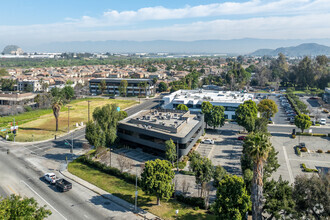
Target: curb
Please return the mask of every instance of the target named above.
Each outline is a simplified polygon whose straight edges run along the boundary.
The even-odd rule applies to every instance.
[[[67,178],[90,190],[93,192],[106,199],[109,200],[117,205],[122,207],[130,211],[134,214],[144,219],[152,220],[157,219],[162,219],[157,216],[155,217],[157,218],[148,218],[144,215],[139,212],[144,211],[144,210],[138,207],[137,206],[138,212],[136,213],[130,208],[125,207],[124,205],[117,201],[115,201],[112,199],[106,196],[101,194],[95,190],[90,188],[79,182],[69,177],[63,173],[63,171],[59,170],[60,173]],[[118,198],[110,193],[111,197]],[[63,170],[65,171],[69,172],[67,170]],[[70,173],[70,174],[74,176],[74,175]],[[132,205],[134,204],[128,203]],[[92,185],[94,184],[89,183]],[[120,199],[119,197],[118,199]]]

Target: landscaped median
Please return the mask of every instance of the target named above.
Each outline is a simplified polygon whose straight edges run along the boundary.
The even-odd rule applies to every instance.
[[[130,203],[134,204],[135,194],[135,185],[126,181],[131,177],[124,178],[124,174],[121,178],[103,172],[96,168],[86,164],[79,158],[72,162],[68,166],[68,170],[71,174],[75,175],[84,180]],[[205,210],[195,210],[191,207],[171,199],[168,202],[162,201],[160,206],[157,205],[157,201],[156,197],[147,195],[138,187],[138,206],[143,209],[156,215],[164,219],[176,219],[176,210],[179,210],[178,217],[180,219],[217,219],[214,215],[210,214]],[[123,174],[118,174],[119,177]]]

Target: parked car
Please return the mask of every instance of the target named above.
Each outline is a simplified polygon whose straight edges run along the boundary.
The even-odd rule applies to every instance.
[[[236,139],[240,140],[244,140],[246,136],[240,136]]]
[[[322,125],[326,125],[326,119],[325,118],[321,118],[320,121],[321,126]]]
[[[204,139],[202,142],[202,143],[207,144],[214,144],[214,140],[210,139]]]
[[[44,176],[45,180],[51,184],[55,184],[56,180],[56,175],[53,173],[46,173]]]

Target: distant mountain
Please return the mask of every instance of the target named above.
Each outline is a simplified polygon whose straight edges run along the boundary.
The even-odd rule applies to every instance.
[[[144,41],[116,41],[112,40],[106,41],[85,41],[63,42],[56,42],[30,47],[25,45],[26,51],[33,52],[99,52],[122,53],[133,53],[138,52],[155,53],[159,52],[174,53],[200,54],[204,53],[221,54],[245,54],[250,53],[258,49],[266,48],[275,49],[279,47],[287,47],[304,43],[308,43],[312,42],[330,46],[330,39],[316,39],[302,40],[292,39],[288,40],[266,39],[257,39],[245,38],[243,39],[221,40],[210,40],[188,41],[170,41],[166,40]]]
[[[252,53],[251,54],[251,55],[258,56],[266,56],[264,55],[271,56],[276,56],[280,53],[284,54],[285,56],[292,57],[310,56],[325,55],[330,55],[330,47],[314,43],[306,43],[296,46],[288,47],[284,47],[278,48],[274,50],[268,49],[260,49]]]
[[[15,45],[7,45],[3,50],[3,52],[1,53],[6,54],[15,54],[16,52],[21,50],[21,48],[19,46]]]

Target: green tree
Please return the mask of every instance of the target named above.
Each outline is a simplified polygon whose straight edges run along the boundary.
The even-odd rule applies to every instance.
[[[106,81],[104,79],[102,80],[101,80],[99,85],[99,89],[101,92],[102,95],[107,88],[106,83]]]
[[[99,125],[93,122],[94,121],[88,121],[86,125],[85,135],[86,139],[91,145],[97,147],[95,148],[106,146],[106,138],[105,134]]]
[[[40,207],[39,206],[37,202],[34,198],[26,198],[28,197],[23,198],[19,196],[13,194],[9,197],[5,198],[4,199],[0,197],[0,219],[33,219],[40,220],[45,219],[53,213],[50,210],[46,209],[46,206]]]
[[[172,139],[165,141],[165,155],[166,159],[172,163],[172,166],[177,157],[176,146],[173,141]]]
[[[206,101],[204,101],[201,106],[201,111],[204,115],[204,120],[207,125],[211,122],[211,112],[213,108],[213,106],[210,102]]]
[[[159,92],[163,92],[167,91],[168,87],[166,83],[164,82],[160,82],[158,86],[158,90]]]
[[[2,91],[14,91],[14,86],[16,83],[16,81],[11,79],[0,79],[1,87]]]
[[[296,210],[299,215],[297,219],[327,219],[330,215],[330,199],[329,192],[330,184],[329,186],[330,180],[330,174],[325,174],[320,176],[316,175],[313,175],[309,177],[305,175],[297,176],[294,183],[293,196],[296,203]]]
[[[42,83],[41,87],[42,85],[42,89],[44,92],[48,89],[49,85],[48,83]]]
[[[158,79],[159,78],[155,77],[152,79],[153,84],[155,85],[157,83]]]
[[[257,106],[252,100],[248,100],[248,101],[243,102],[245,103],[239,105],[235,112],[236,116],[236,120],[239,125],[243,127],[249,132],[254,131],[255,129],[255,121],[257,118],[258,111]]]
[[[219,126],[223,126],[225,121],[224,114],[224,107],[222,106],[213,106],[210,114],[211,118],[208,125],[211,126],[213,126],[214,129]]]
[[[184,104],[180,104],[176,107],[176,111],[177,110],[189,111],[189,108]]]
[[[62,98],[63,93],[62,93],[60,88],[56,87],[55,87],[53,88],[52,88],[50,92],[51,92],[51,94],[53,97]]]
[[[264,187],[264,191],[265,203],[263,207],[263,211],[267,213],[269,215],[268,219],[271,220],[275,218],[276,219],[290,219],[295,212],[295,202],[293,199],[293,188],[290,186],[288,181],[283,181],[281,175],[278,181],[273,180],[273,179],[270,181],[266,181]]]
[[[73,85],[75,83],[71,80],[67,80],[66,83],[66,85]]]
[[[8,76],[9,75],[7,70],[3,68],[1,68],[0,71],[0,77],[4,76]]]
[[[219,183],[217,190],[216,199],[213,209],[217,216],[221,219],[233,219],[238,220],[245,219],[246,212],[250,209],[251,203],[249,196],[245,188],[244,182],[242,178],[234,175],[226,175]]]
[[[173,185],[174,171],[172,170],[172,166],[169,161],[156,159],[155,161],[148,161],[145,163],[145,167],[141,175],[141,187],[143,191],[147,194],[153,195],[157,197],[157,205],[160,205],[160,199],[168,200],[172,195],[174,191],[174,183]]]
[[[25,89],[26,92],[33,92],[33,85],[32,84],[28,84]]]
[[[219,165],[215,167],[213,175],[214,183],[213,182],[214,187],[218,187],[219,186],[219,182],[223,179],[226,174],[227,176],[227,171],[221,166]]]
[[[276,101],[274,101],[270,99],[263,99],[263,100],[259,102],[258,107],[259,112],[261,112],[263,116],[264,117],[268,119],[272,117],[278,112],[278,108],[275,102]]]
[[[189,167],[190,165],[190,170],[192,170],[194,172],[195,176],[195,180],[197,185],[201,186],[201,197],[203,197],[203,186],[211,180],[213,176],[213,167],[212,163],[209,159],[205,157],[201,157],[199,153],[197,153],[192,156],[191,159]]]
[[[75,93],[73,88],[70,86],[65,86],[61,91],[63,95],[62,95],[66,100],[70,100],[74,97]]]
[[[122,80],[119,86],[119,88],[118,88],[121,95],[126,96],[127,94],[127,88],[128,84],[127,80]]]
[[[52,106],[53,114],[55,118],[56,124],[56,131],[58,131],[58,120],[60,113],[61,108],[63,105],[62,99],[59,97],[54,97],[53,99]]]
[[[119,114],[118,118],[119,116],[118,121],[125,119],[127,116],[128,118],[128,115],[126,111],[119,111],[118,114]]]
[[[309,128],[312,124],[312,123],[309,116],[304,114],[300,114],[300,115],[295,116],[295,120],[294,122],[297,127],[301,129],[301,130],[303,134],[304,130]]]
[[[251,133],[245,138],[243,146],[253,162],[253,174],[252,191],[251,195],[252,205],[252,211],[253,219],[258,219],[256,220],[262,219],[262,210],[263,188],[263,171],[264,163],[267,159],[272,146],[269,139],[268,135],[261,133]]]

